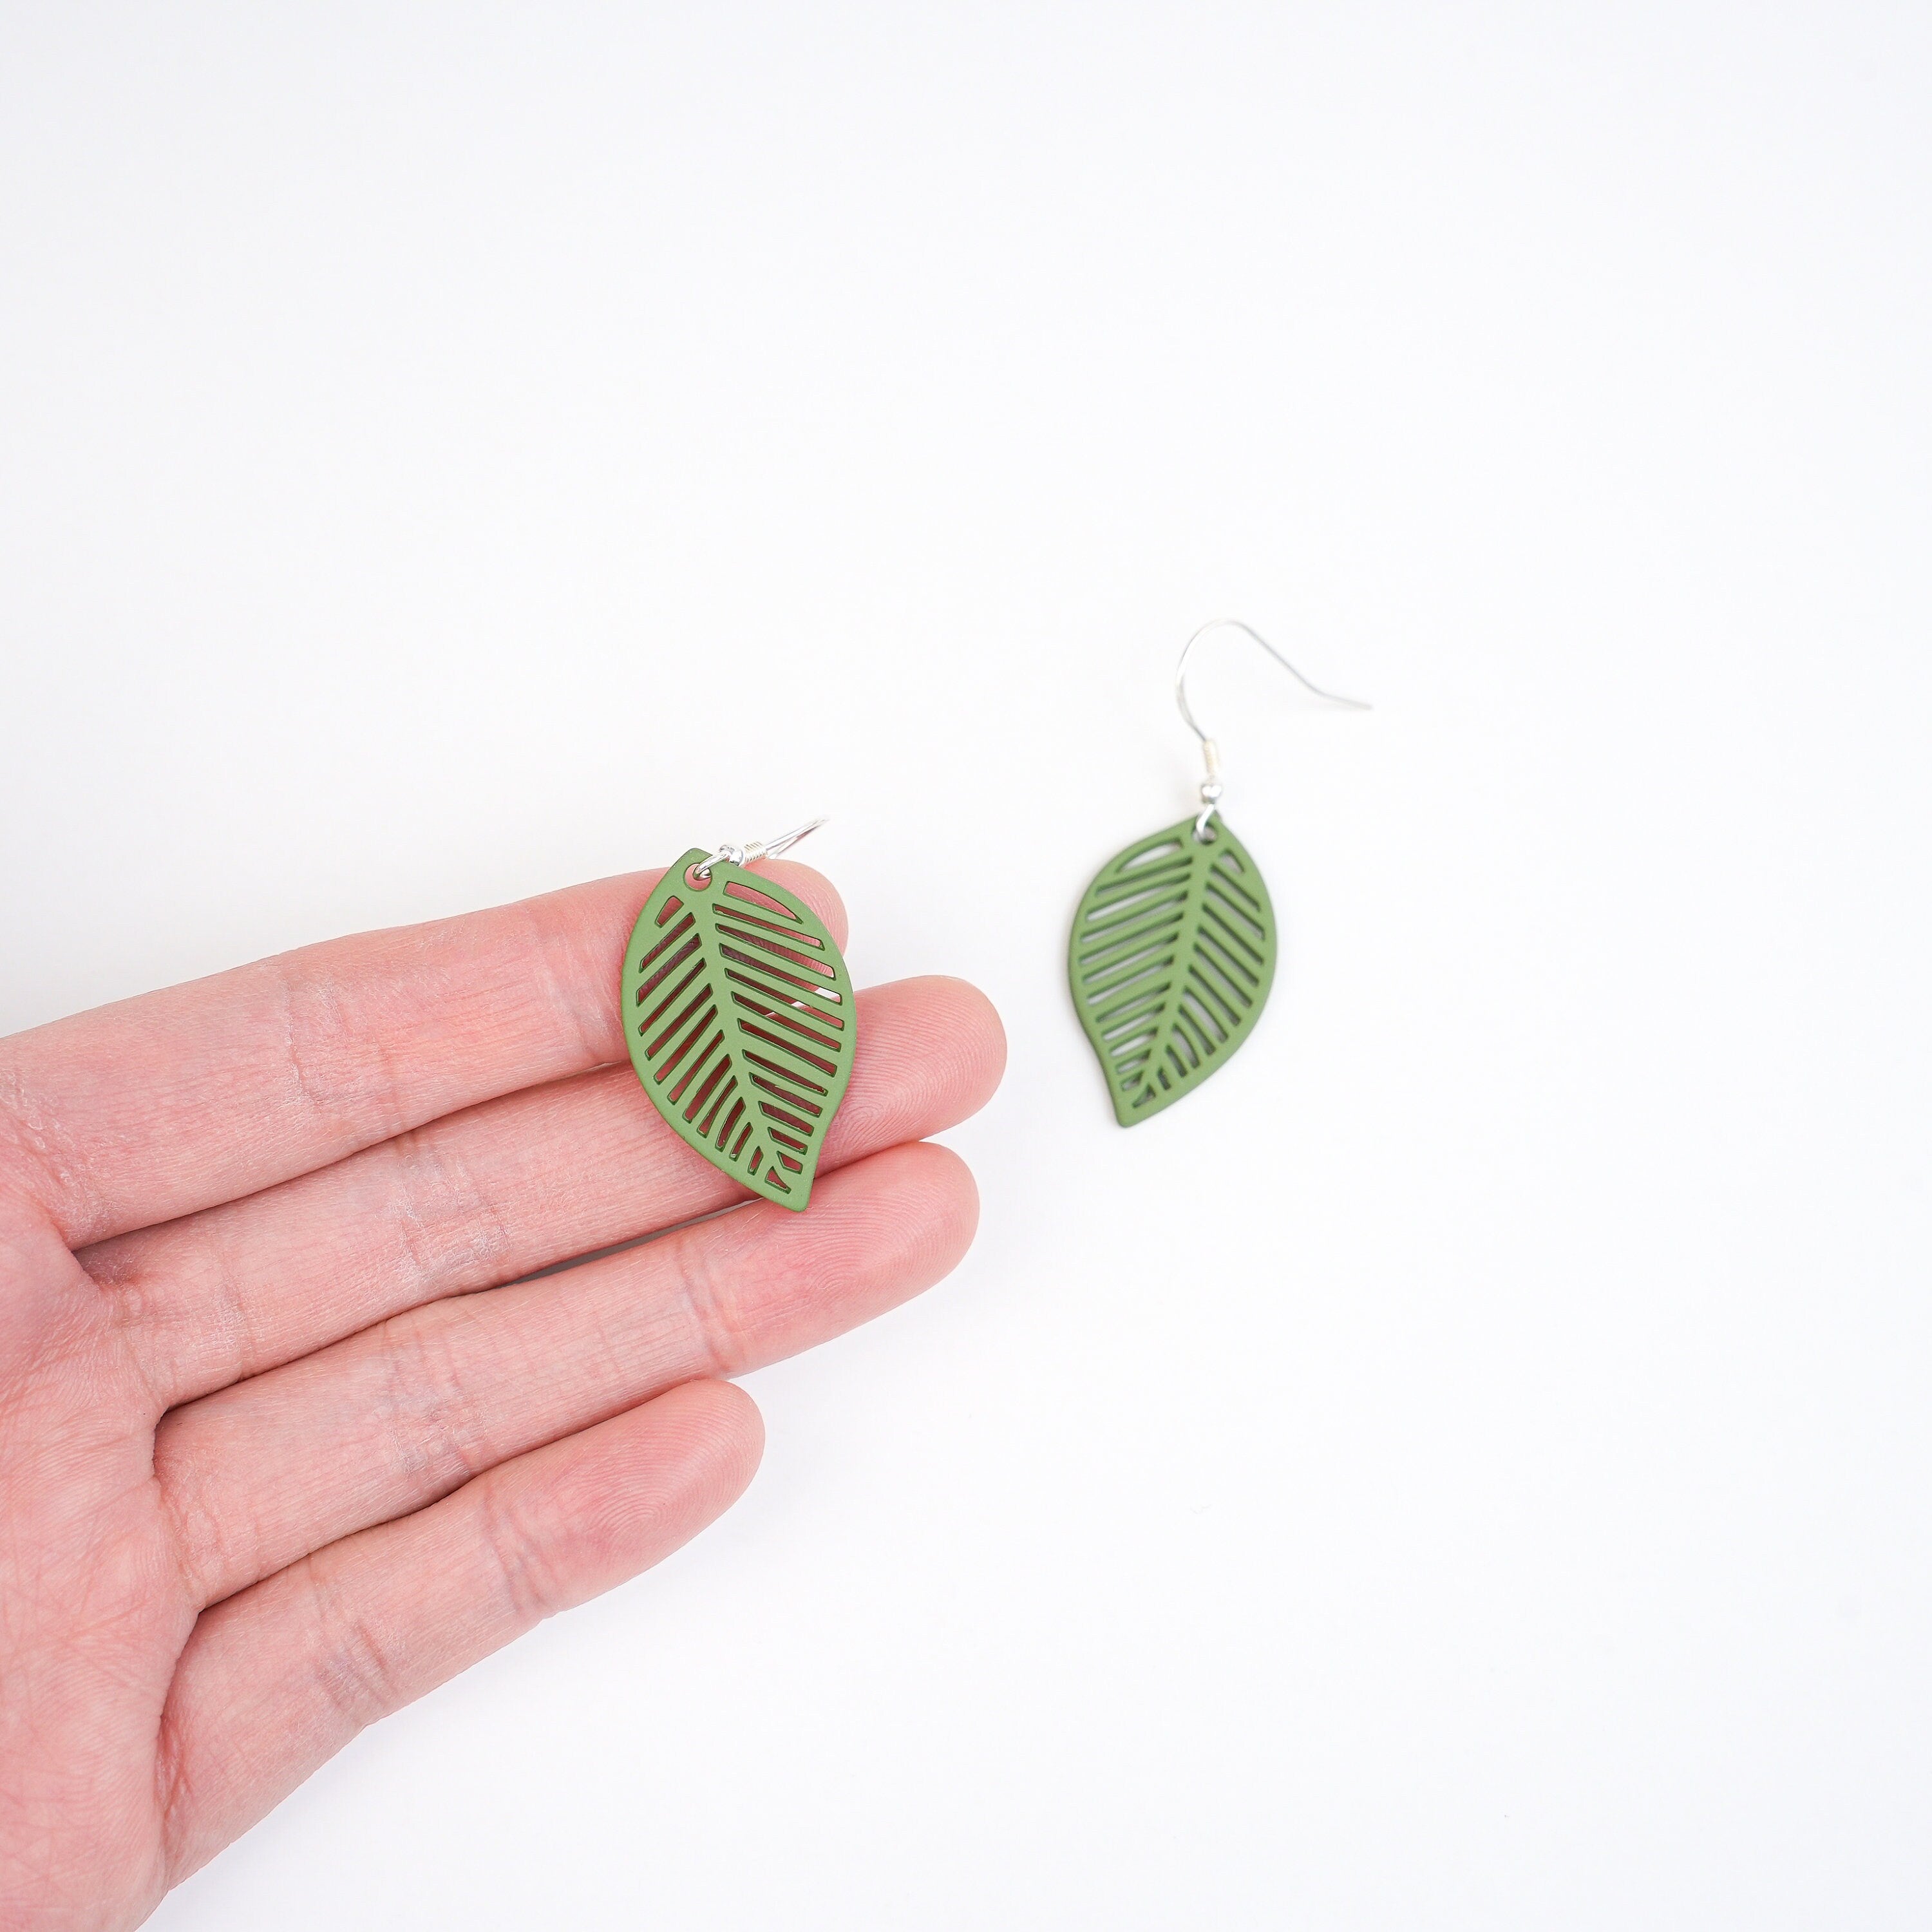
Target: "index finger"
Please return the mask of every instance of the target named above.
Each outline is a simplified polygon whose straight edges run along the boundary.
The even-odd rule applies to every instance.
[[[618,991],[624,948],[661,870],[618,876],[460,917],[339,939],[82,1014],[0,1041],[0,1148],[11,1144],[34,1191],[76,1246],[245,1196],[476,1103],[624,1058]],[[844,907],[828,881],[808,867],[778,861],[761,868],[808,902],[844,946]]]

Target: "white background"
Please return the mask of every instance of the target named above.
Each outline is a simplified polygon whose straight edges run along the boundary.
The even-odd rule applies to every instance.
[[[950,1282],[867,1332],[752,1379],[771,1442],[746,1501],[667,1568],[544,1630],[366,1737],[161,1910],[160,1927],[671,1928],[1922,1927],[1932,1914],[1932,1216],[1931,652],[1932,20],[1922,4],[1241,5],[23,7],[0,11],[0,1025],[12,1027],[344,930],[456,911],[835,814],[807,853],[845,892],[861,981],[940,969],[978,980],[1007,1020],[1012,1071],[992,1110],[953,1137],[982,1180],[982,1237]],[[1286,930],[1271,1009],[1214,1085],[1132,1133],[1118,1130],[1063,987],[1065,921],[1101,861],[1186,808],[1196,767],[1167,679],[1193,625],[1238,613],[1374,713],[1322,712],[1249,646],[1212,646],[1194,689],[1228,758],[1228,815],[1266,871]]]

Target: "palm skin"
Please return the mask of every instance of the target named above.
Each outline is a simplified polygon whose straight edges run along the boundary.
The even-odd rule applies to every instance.
[[[0,1040],[0,1929],[128,1927],[362,1729],[532,1625],[658,1561],[729,1506],[755,1469],[763,1432],[751,1400],[724,1378],[836,1334],[939,1279],[971,1240],[977,1200],[965,1168],[921,1138],[965,1118],[991,1095],[1004,1062],[998,1017],[973,988],[946,979],[901,982],[860,995],[858,1058],[806,1214],[744,1198],[659,1120],[625,1062],[616,994],[624,941],[658,874],[638,874],[447,922],[335,942]],[[844,943],[843,908],[815,872],[770,866]]]

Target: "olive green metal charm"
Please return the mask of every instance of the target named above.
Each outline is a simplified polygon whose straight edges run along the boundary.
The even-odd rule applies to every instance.
[[[714,1165],[753,1192],[796,1210],[806,1207],[827,1130],[845,1092],[853,1066],[856,1029],[854,994],[846,967],[830,933],[808,906],[772,879],[745,870],[743,850],[729,858],[694,848],[667,872],[640,913],[626,953],[622,998],[630,1058],[647,1095],[674,1132]],[[791,835],[751,854],[790,843]]]
[[[1192,816],[1128,848],[1105,866],[1089,886],[1074,920],[1070,950],[1070,976],[1075,1006],[1104,1071],[1118,1120],[1125,1127],[1150,1118],[1204,1080],[1226,1061],[1251,1030],[1272,986],[1276,948],[1275,917],[1264,883],[1245,848],[1218,818],[1202,824]]]

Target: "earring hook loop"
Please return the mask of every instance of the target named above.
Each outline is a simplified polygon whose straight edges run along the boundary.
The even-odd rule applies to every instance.
[[[1189,658],[1204,637],[1225,628],[1241,632],[1273,658],[1313,696],[1323,701],[1342,707],[1366,711],[1373,708],[1368,703],[1328,691],[1316,685],[1249,624],[1238,619],[1222,616],[1201,625],[1187,640],[1177,664],[1174,688],[1177,704],[1184,720],[1202,745],[1206,775],[1199,789],[1203,806],[1196,820],[1195,838],[1205,842],[1223,790],[1218,743],[1202,728],[1188,701],[1185,680]]]

